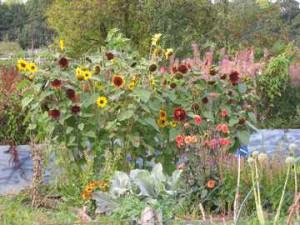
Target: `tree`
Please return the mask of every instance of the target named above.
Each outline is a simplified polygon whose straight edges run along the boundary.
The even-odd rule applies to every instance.
[[[23,27],[19,40],[19,44],[24,48],[37,48],[41,46],[45,46],[50,44],[54,33],[48,27],[46,19],[45,12],[50,4],[51,4],[52,0],[29,0],[26,4],[26,9],[27,15],[26,23]]]

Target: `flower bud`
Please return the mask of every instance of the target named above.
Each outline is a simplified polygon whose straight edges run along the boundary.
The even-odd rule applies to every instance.
[[[296,153],[297,149],[297,145],[294,143],[293,143],[288,146],[290,147],[288,147],[290,152],[292,153]]]
[[[259,155],[259,151],[253,151],[252,153],[252,157],[256,159]]]
[[[293,165],[295,161],[294,157],[288,156],[285,161],[285,163],[289,165]]]
[[[260,153],[258,156],[258,161],[261,163],[265,163],[267,161],[268,157],[266,153]]]
[[[247,160],[250,165],[254,164],[255,163],[255,159],[251,157],[249,157],[248,160]]]

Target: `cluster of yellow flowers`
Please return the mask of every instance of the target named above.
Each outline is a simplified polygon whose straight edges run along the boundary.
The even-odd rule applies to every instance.
[[[37,71],[38,70],[36,65],[32,62],[28,62],[25,60],[21,58],[17,61],[17,69],[21,72],[27,72],[27,71],[31,73],[36,73]],[[27,77],[31,80],[34,78],[34,75],[32,74]]]
[[[76,70],[76,76],[77,80],[81,81],[82,80],[88,80],[92,77],[92,73],[86,68],[77,67]]]
[[[175,128],[177,125],[178,124],[174,121],[167,121],[167,112],[164,110],[160,110],[160,117],[157,121],[157,125],[161,128],[163,128],[169,125],[170,127]]]

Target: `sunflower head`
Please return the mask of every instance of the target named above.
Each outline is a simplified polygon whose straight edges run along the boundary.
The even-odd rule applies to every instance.
[[[24,73],[27,69],[28,62],[21,58],[21,60],[20,58],[17,62],[17,69],[20,71],[24,71]]]
[[[120,75],[116,75],[118,74],[114,75],[112,81],[113,85],[117,88],[120,88],[124,86],[126,82],[125,81],[124,77]]]
[[[76,76],[77,80],[81,81],[84,80],[83,72],[81,68],[79,67],[77,67],[76,70]]]
[[[161,33],[158,33],[154,35],[153,36],[151,39],[151,44],[154,46],[156,46],[160,40],[160,39],[162,35]]]
[[[38,69],[37,70],[37,66],[33,63],[28,63],[27,66],[27,70],[32,73],[36,73]]]
[[[165,119],[166,121],[167,116],[167,112],[164,110],[160,110],[160,119]]]
[[[99,96],[96,102],[97,106],[103,108],[107,105],[107,98],[103,96]]]
[[[83,75],[84,80],[88,80],[92,77],[92,73],[88,70],[84,70],[86,71],[83,71],[82,75]]]
[[[165,118],[163,119],[158,119],[157,121],[157,125],[161,128],[163,128],[167,126],[167,124],[168,124],[166,119]]]

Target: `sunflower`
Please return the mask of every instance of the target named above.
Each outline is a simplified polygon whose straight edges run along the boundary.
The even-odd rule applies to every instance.
[[[101,69],[99,65],[96,65],[94,68],[93,74],[100,74]]]
[[[60,111],[56,109],[52,109],[48,111],[48,114],[52,119],[57,120],[60,118]]]
[[[58,62],[61,68],[63,68],[63,69],[69,66],[69,62],[67,58],[65,57],[64,57],[60,58],[60,60]]]
[[[50,85],[51,87],[56,90],[60,89],[62,85],[62,80],[56,79],[52,81],[51,80]]]
[[[92,77],[92,73],[90,71],[86,70],[87,71],[83,71],[82,75],[83,75],[84,80],[88,80]]]
[[[67,98],[73,101],[77,100],[76,99],[76,94],[74,90],[72,89],[68,89],[67,88],[66,93]]]
[[[113,76],[112,82],[113,84],[116,88],[120,88],[124,86],[125,84],[126,83],[124,78],[122,77],[124,76],[117,75],[117,74]]]
[[[80,111],[80,107],[81,106],[75,105],[70,108],[70,109],[72,113],[72,114],[77,115],[78,115]]]
[[[94,85],[97,90],[102,90],[104,86],[103,85],[100,81],[94,81]]]
[[[160,39],[162,35],[161,33],[158,33],[154,35],[153,36],[151,39],[151,44],[154,46],[156,46],[160,40]]]
[[[63,51],[64,49],[64,40],[61,40],[59,41],[60,45],[60,50]]]
[[[27,70],[32,73],[36,73],[37,71],[37,67],[34,63],[31,63],[27,64]]]
[[[163,128],[167,126],[167,122],[166,119],[158,119],[157,121],[157,125],[161,128]]]
[[[135,82],[133,81],[132,80],[129,84],[128,88],[130,88],[128,89],[132,91],[133,90],[135,86]]]
[[[27,69],[28,62],[21,58],[21,60],[20,58],[17,62],[17,67],[19,71],[26,71]]]
[[[107,98],[103,96],[99,96],[96,103],[97,103],[97,106],[103,108],[107,105]]]
[[[169,122],[170,127],[175,128],[177,127],[177,123],[174,121],[170,121],[172,122]]]
[[[81,68],[79,67],[77,67],[76,70],[76,76],[77,80],[81,81],[84,80],[83,72]]]
[[[168,48],[164,54],[164,57],[166,60],[173,54],[174,50],[172,48]]]
[[[163,120],[161,119],[166,119],[167,117],[167,112],[164,110],[160,110],[160,119]]]

